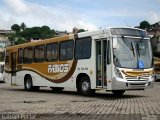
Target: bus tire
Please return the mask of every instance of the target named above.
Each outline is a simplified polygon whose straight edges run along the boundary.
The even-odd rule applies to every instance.
[[[91,87],[90,80],[88,76],[83,76],[85,77],[82,77],[79,83],[77,91],[82,95],[86,96],[93,95],[95,92],[95,90],[91,89]]]
[[[55,92],[59,92],[63,91],[64,87],[51,87],[52,91]]]
[[[26,76],[25,79],[24,84],[25,90],[30,91],[38,91],[39,90],[39,86],[33,86],[32,80],[31,76]]]
[[[120,95],[124,94],[125,90],[112,90],[112,93],[116,96],[122,96]]]

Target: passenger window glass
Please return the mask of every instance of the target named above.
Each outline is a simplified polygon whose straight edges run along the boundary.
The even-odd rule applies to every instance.
[[[45,46],[43,45],[39,45],[41,46],[36,46],[34,49],[34,62],[43,62],[44,60]]]
[[[75,59],[89,59],[91,56],[91,42],[92,42],[90,37],[88,38],[81,38],[76,40],[75,51]]]
[[[57,60],[57,54],[58,50],[57,52],[58,48],[58,43],[54,43],[52,44],[48,44],[46,47],[46,61],[53,61]]]
[[[72,41],[67,41],[65,42],[61,42],[60,45],[60,60],[72,60],[73,58],[73,50],[74,42]]]
[[[31,63],[33,60],[33,48],[31,47],[27,47],[29,48],[24,48],[24,53],[23,62],[26,63]]]
[[[21,64],[22,64],[23,60],[23,49],[19,49],[18,52],[18,63]]]

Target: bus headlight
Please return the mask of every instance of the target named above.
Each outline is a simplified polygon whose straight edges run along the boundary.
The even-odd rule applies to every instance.
[[[115,68],[115,73],[117,77],[122,78],[123,78],[121,73],[119,69]]]

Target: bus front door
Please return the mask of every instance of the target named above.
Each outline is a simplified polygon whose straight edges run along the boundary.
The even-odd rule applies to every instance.
[[[102,88],[106,88],[107,86],[107,63],[106,59],[107,51],[106,53],[107,45],[107,40],[101,39],[99,40],[97,40],[96,43],[96,75],[97,79],[96,80],[96,85],[98,89],[98,87]]]

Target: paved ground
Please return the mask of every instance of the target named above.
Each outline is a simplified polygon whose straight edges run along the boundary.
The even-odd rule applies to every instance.
[[[92,120],[117,120],[160,120],[160,83],[156,82],[154,89],[148,89],[144,91],[127,91],[123,96],[119,97],[115,97],[109,92],[106,93],[105,91],[97,92],[94,96],[90,97],[79,96],[76,92],[70,91],[64,91],[60,93],[54,93],[48,88],[43,88],[38,92],[27,92],[23,90],[23,87],[15,86],[10,86],[5,83],[0,83],[0,119],[6,119],[4,120],[13,119],[28,119],[55,120],[53,119],[60,120],[67,120],[65,119],[72,120],[83,120],[87,119]]]

